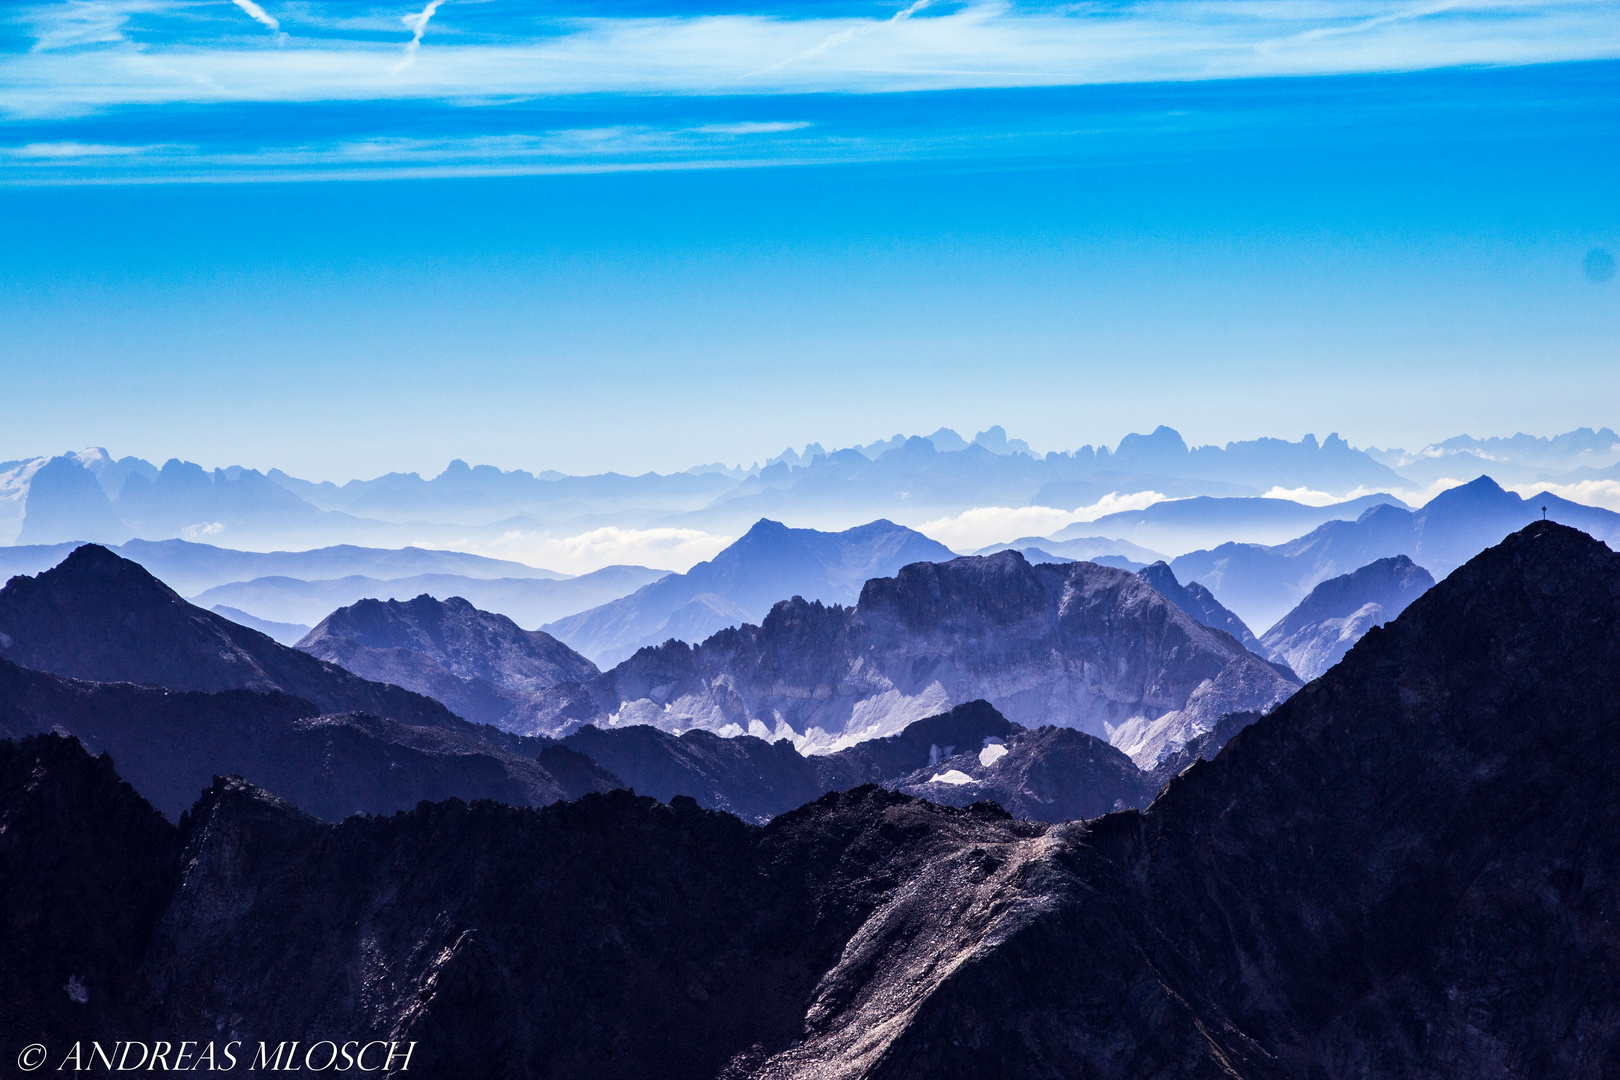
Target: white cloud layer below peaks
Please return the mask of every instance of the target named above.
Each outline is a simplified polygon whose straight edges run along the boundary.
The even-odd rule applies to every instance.
[[[1094,504],[1070,511],[1042,506],[973,508],[955,516],[939,518],[914,526],[920,532],[958,552],[970,552],[980,548],[1028,536],[1047,536],[1073,523],[1093,521],[1108,514],[1141,509],[1167,499],[1162,493],[1148,491],[1123,495],[1111,493]]]

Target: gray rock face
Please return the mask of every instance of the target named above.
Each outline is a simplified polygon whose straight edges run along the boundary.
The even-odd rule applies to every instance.
[[[944,712],[956,702],[984,698],[1015,724],[1070,726],[1107,739],[1143,764],[1210,727],[1223,713],[1269,707],[1298,685],[1224,633],[1204,626],[1129,572],[1085,563],[1031,566],[1017,551],[907,566],[895,577],[868,581],[855,608],[831,607],[797,598],[776,605],[761,625],[724,630],[696,648],[678,642],[645,651],[580,687],[559,686],[546,693],[527,732],[562,735],[587,722],[609,727],[641,723],[676,731],[697,727],[720,733],[792,739],[801,750],[830,751],[898,732],[914,720]]]
[[[1319,584],[1298,606],[1265,633],[1258,650],[1287,665],[1307,680],[1316,678],[1337,663],[1353,645],[1373,627],[1393,619],[1435,583],[1429,572],[1404,555],[1375,561],[1354,572]]]
[[[623,660],[642,648],[674,639],[698,643],[724,627],[762,619],[776,602],[794,594],[829,603],[853,602],[867,579],[893,573],[911,562],[952,558],[947,548],[915,531],[882,520],[838,533],[788,528],[776,521],[760,520],[742,537],[710,561],[698,564],[685,574],[670,575],[620,599],[546,625],[545,629],[605,667]]]
[[[1170,782],[1148,810],[1053,827],[1012,820],[992,805],[953,810],[872,787],[826,796],[759,829],[678,798],[669,806],[617,792],[540,810],[451,802],[326,826],[235,780],[216,781],[177,829],[155,818],[103,761],[52,735],[0,747],[0,1014],[21,1040],[218,1038],[224,1024],[248,1038],[415,1040],[413,1069],[433,1077],[981,1080],[986,1077],[1214,1080],[1445,1080],[1614,1077],[1620,1067],[1620,835],[1609,825],[1620,816],[1620,556],[1551,522],[1531,526],[1457,571],[1352,650],[1341,664]],[[89,975],[90,1010],[63,994],[71,963]]]
[[[466,719],[510,728],[510,715],[540,691],[558,683],[584,681],[598,674],[595,665],[543,631],[524,631],[505,616],[482,611],[458,596],[442,602],[425,594],[408,601],[365,600],[333,612],[297,644],[299,649],[371,680],[395,684],[440,700]]]

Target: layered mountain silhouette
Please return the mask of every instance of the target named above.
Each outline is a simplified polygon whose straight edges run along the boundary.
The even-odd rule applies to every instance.
[[[515,562],[459,552],[412,547],[393,549],[339,545],[300,551],[244,551],[178,539],[156,541],[134,540],[110,547],[115,553],[141,565],[183,595],[192,596],[221,585],[266,577],[316,580],[358,576],[380,581],[440,575],[460,580],[511,579],[566,580],[569,576]],[[80,537],[74,542],[0,547],[0,576],[37,573],[56,565],[86,538]],[[663,572],[630,567],[616,569],[642,570],[655,577]]]
[[[215,613],[231,621],[262,633],[283,645],[294,645],[314,628],[304,624],[283,623],[259,618],[241,610],[224,605],[215,605],[211,610]]]
[[[0,592],[0,657],[19,665],[71,678],[107,682],[131,682],[179,690],[220,691],[229,689],[276,690],[311,702],[320,713],[361,712],[410,724],[458,728],[463,723],[438,701],[393,686],[367,681],[338,666],[281,645],[263,634],[192,605],[137,564],[94,544],[74,550],[60,565],[35,577],[14,576]]]
[[[1295,540],[1275,546],[1230,543],[1176,557],[1170,564],[1179,580],[1197,580],[1252,626],[1270,626],[1280,619],[1322,581],[1347,574],[1380,558],[1405,555],[1440,579],[1485,548],[1541,516],[1543,506],[1549,519],[1579,528],[1602,540],[1620,539],[1620,513],[1574,503],[1546,492],[1526,499],[1504,489],[1484,475],[1468,484],[1445,491],[1414,512],[1391,505],[1374,506],[1354,521],[1332,521]]]
[[[1223,713],[1268,707],[1290,694],[1299,682],[1248,651],[1230,634],[1209,628],[1129,572],[1087,563],[1030,565],[1019,552],[908,565],[893,577],[869,580],[853,608],[794,599],[776,604],[762,623],[723,630],[696,647],[678,641],[647,649],[586,683],[547,690],[529,733],[563,735],[583,724],[642,723],[677,731],[697,727],[722,733],[794,738],[802,748],[835,749],[868,738],[898,733],[908,722],[945,711],[955,703],[983,697],[1015,723],[1075,727],[1109,740],[1143,764],[1210,727]]]
[[[47,544],[88,540],[117,543],[139,536],[158,540],[194,532],[204,535],[254,536],[349,535],[366,524],[346,514],[322,511],[255,470],[238,468],[206,470],[195,464],[173,459],[149,476],[146,470],[125,470],[119,490],[110,495],[77,455],[62,455],[36,471],[27,492],[23,520],[16,540],[22,544]]]
[[[543,631],[525,631],[503,615],[481,611],[459,596],[441,602],[425,594],[408,601],[365,600],[333,612],[296,644],[298,649],[368,679],[397,685],[440,700],[465,719],[509,729],[522,723],[517,714],[541,691],[562,682],[579,683],[600,674],[595,665]]]
[[[1170,566],[1163,560],[1137,571],[1138,576],[1199,622],[1230,634],[1251,651],[1264,656],[1268,654],[1247,625],[1233,613],[1218,602],[1210,591],[1196,581],[1184,585],[1179,582]]]
[[[412,726],[362,713],[323,715],[312,702],[277,692],[182,692],[125,683],[92,683],[24,669],[0,659],[0,735],[12,738],[52,731],[72,733],[93,752],[111,753],[121,772],[149,802],[175,820],[218,775],[239,775],[319,818],[336,821],[355,813],[389,813],[410,808],[424,800],[493,798],[512,805],[545,805],[590,791],[615,789],[625,783],[568,749],[471,727]]]
[[[1568,527],[1538,522],[1470,561],[1355,646],[1338,666],[1171,781],[1150,807],[1057,826],[1014,820],[990,803],[952,809],[871,786],[825,796],[760,828],[678,798],[667,805],[619,791],[539,810],[453,800],[397,815],[324,824],[238,780],[218,779],[177,827],[162,820],[105,759],[51,734],[0,747],[0,904],[11,935],[0,955],[0,1012],[21,1041],[221,1039],[221,1016],[244,1038],[415,1041],[412,1067],[432,1076],[794,1078],[1167,1077],[1208,1078],[1609,1077],[1620,1063],[1620,841],[1606,825],[1619,815],[1620,557]]]
[[[1435,583],[1431,575],[1404,555],[1375,561],[1349,574],[1326,581],[1315,587],[1305,600],[1265,633],[1257,650],[1287,664],[1303,678],[1312,680],[1332,667],[1369,629],[1392,619]]]
[[[524,626],[538,626],[624,596],[665,576],[667,572],[636,566],[614,565],[571,578],[483,578],[452,574],[423,574],[391,579],[357,575],[333,579],[308,580],[284,576],[268,576],[214,586],[191,598],[201,606],[233,606],[266,618],[315,624],[337,608],[350,606],[362,600],[401,600],[424,594],[443,600],[458,595],[484,610],[499,613]]]
[[[853,603],[867,579],[890,575],[909,563],[950,559],[954,554],[942,545],[910,529],[883,520],[836,533],[788,528],[777,521],[760,520],[743,536],[711,560],[645,586],[630,595],[547,625],[543,628],[605,668],[628,657],[641,648],[671,640],[702,641],[720,629],[762,619],[776,602],[794,594],[829,603]]]
[[[1126,541],[1097,536],[1077,536],[1062,540],[1040,537],[1022,537],[1008,542],[991,545],[974,551],[975,555],[986,555],[1009,549],[1020,551],[1033,561],[1038,561],[1030,552],[1037,551],[1044,556],[1056,556],[1058,560],[1092,561],[1134,570],[1166,558],[1158,553]]]
[[[678,736],[646,725],[586,726],[558,745],[492,728],[536,728],[549,703],[545,691],[561,684],[565,698],[598,675],[593,665],[544,633],[527,631],[461,600],[368,601],[334,613],[301,644],[302,655],[184,602],[135,564],[88,545],[37,578],[16,578],[0,595],[0,649],[39,670],[16,675],[15,700],[32,702],[5,730],[14,735],[53,730],[70,732],[130,763],[126,773],[165,813],[178,814],[214,774],[237,773],[318,817],[405,808],[422,797],[491,797],[521,805],[543,804],[569,793],[625,786],[666,799],[680,794],[759,823],[829,791],[875,782],[898,788],[928,782],[909,775],[959,751],[978,752],[992,736],[1020,751],[1010,761],[1029,774],[1017,792],[994,788],[994,780],[1015,775],[1012,767],[974,778],[1028,814],[1102,812],[1120,801],[1111,777],[1108,797],[1090,790],[1105,779],[1060,767],[1025,766],[1024,731],[982,700],[916,721],[893,736],[865,742],[836,754],[805,757],[789,742],[692,730]],[[1142,805],[1159,784],[1142,773],[1125,805]],[[53,668],[61,675],[98,681],[67,682],[44,672]]]
[[[1283,541],[1333,520],[1353,521],[1373,507],[1389,505],[1405,508],[1404,502],[1383,492],[1320,506],[1275,497],[1221,497],[1201,496],[1161,501],[1144,509],[1116,512],[1054,532],[1052,541],[1065,541],[1097,529],[1149,549],[1183,552],[1221,541],[1272,543]]]

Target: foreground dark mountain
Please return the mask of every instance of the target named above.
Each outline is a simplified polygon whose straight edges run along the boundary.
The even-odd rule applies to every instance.
[[[1014,822],[992,807],[949,809],[870,787],[827,797],[756,829],[681,799],[669,806],[616,793],[537,811],[455,801],[386,818],[322,825],[234,780],[216,783],[178,829],[161,822],[103,762],[52,736],[0,748],[0,891],[10,936],[0,955],[0,1014],[19,1040],[59,1046],[80,1038],[201,1039],[243,1038],[415,1040],[412,1070],[428,1076],[891,1078],[1073,1077],[1306,1078],[1603,1078],[1620,1071],[1620,838],[1609,826],[1620,812],[1620,558],[1574,530],[1538,523],[1463,567],[1353,649],[1340,665],[1171,783],[1148,810],[1056,827]],[[83,1006],[63,991],[72,977],[87,989]]]
[[[547,625],[545,629],[605,667],[620,662],[640,649],[674,639],[698,643],[724,627],[762,620],[778,600],[797,595],[829,603],[850,603],[858,597],[866,580],[892,574],[912,562],[951,559],[954,554],[936,541],[884,520],[836,533],[788,528],[776,521],[760,520],[742,537],[710,561],[698,564],[685,574],[667,576],[624,597]]]
[[[411,807],[421,800],[491,798],[516,805],[543,805],[622,783],[572,751],[466,724],[454,731],[439,727],[414,727],[363,714],[319,715],[313,703],[276,692],[178,692],[124,683],[94,684],[24,669],[0,660],[0,735],[12,738],[53,730],[77,736],[92,752],[110,752],[124,777],[160,811],[177,820],[215,776],[237,774],[322,819],[335,820],[360,812],[384,813]]]
[[[362,712],[409,724],[455,727],[462,723],[438,701],[392,686],[367,681],[341,668],[281,645],[265,635],[189,604],[143,568],[94,544],[75,549],[60,565],[35,577],[18,576],[0,590],[0,658],[31,668],[73,678],[105,682],[124,681],[181,690],[218,691],[230,689],[277,690],[310,701],[323,713]]]
[[[442,701],[463,718],[506,728],[515,726],[511,716],[540,691],[562,682],[580,682],[600,674],[594,664],[543,631],[524,631],[505,616],[479,610],[460,596],[442,602],[424,594],[409,601],[364,600],[333,612],[298,643],[297,648],[368,679],[395,684]]]
[[[1291,666],[1303,679],[1313,679],[1330,668],[1371,628],[1398,616],[1409,604],[1435,583],[1432,575],[1403,555],[1376,561],[1351,573],[1319,584],[1302,603],[1266,632],[1257,650]]]
[[[777,604],[762,624],[724,630],[696,648],[676,642],[642,652],[581,686],[557,686],[545,693],[531,733],[562,735],[585,723],[645,723],[667,729],[703,728],[721,733],[794,738],[802,747],[829,749],[900,731],[907,723],[983,697],[1015,723],[1076,727],[1113,742],[1143,764],[1210,727],[1223,713],[1268,707],[1299,685],[1223,632],[1207,628],[1131,573],[1088,563],[1032,566],[1016,551],[996,555],[906,566],[897,576],[868,581],[854,609],[795,600]]]
[[[1178,579],[1200,581],[1225,605],[1254,626],[1272,626],[1322,581],[1347,574],[1378,559],[1405,555],[1440,579],[1484,549],[1541,516],[1543,506],[1549,518],[1580,529],[1602,540],[1620,540],[1620,513],[1574,503],[1545,492],[1527,499],[1505,490],[1484,475],[1471,483],[1442,492],[1416,512],[1391,505],[1374,506],[1354,521],[1330,521],[1302,537],[1276,546],[1231,543],[1183,555],[1170,562]]]

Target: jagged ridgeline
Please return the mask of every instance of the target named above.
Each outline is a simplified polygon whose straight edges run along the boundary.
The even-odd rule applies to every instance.
[[[116,765],[55,734],[0,744],[1,1016],[13,1041],[62,1045],[75,1039],[381,1039],[417,1041],[411,1073],[447,1077],[1099,1077],[1318,1078],[1607,1077],[1620,1074],[1620,836],[1612,827],[1620,812],[1620,557],[1581,533],[1552,523],[1531,525],[1456,570],[1289,701],[1236,734],[1215,759],[1184,770],[1147,808],[1059,826],[1017,821],[989,803],[956,810],[871,786],[825,796],[760,828],[678,798],[667,804],[617,791],[539,809],[452,801],[326,825],[240,781],[220,779],[176,826],[117,778]]]

